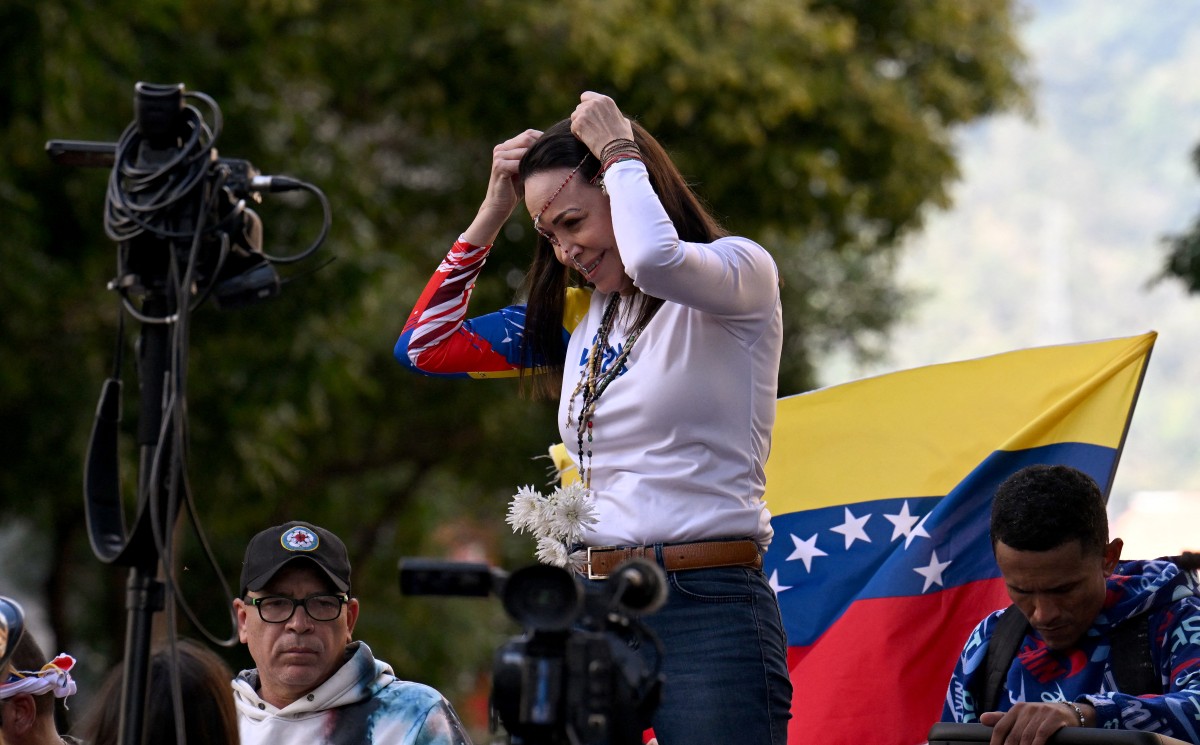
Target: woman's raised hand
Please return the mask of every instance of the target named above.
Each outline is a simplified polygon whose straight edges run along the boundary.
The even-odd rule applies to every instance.
[[[580,95],[580,102],[571,116],[571,131],[580,140],[598,157],[606,145],[617,139],[633,139],[632,124],[621,112],[612,98],[592,91],[586,91]]]
[[[521,159],[531,146],[542,134],[540,130],[529,129],[495,146],[493,150],[492,164],[486,194],[474,220],[464,235],[465,240],[474,245],[490,245],[523,197],[523,188],[518,175],[518,167]]]

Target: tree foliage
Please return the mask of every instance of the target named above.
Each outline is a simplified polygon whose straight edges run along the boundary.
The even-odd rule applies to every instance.
[[[1200,293],[1200,216],[1198,216],[1189,230],[1184,233],[1168,236],[1164,240],[1167,250],[1162,276],[1179,278],[1185,285],[1190,293]],[[1194,167],[1200,172],[1200,146],[1196,146],[1192,154]]]
[[[547,462],[535,458],[556,438],[551,406],[522,399],[511,381],[455,382],[410,376],[391,360],[390,348],[423,283],[482,198],[492,145],[527,127],[543,128],[569,114],[584,89],[606,92],[661,139],[728,227],[771,248],[784,281],[786,336],[781,395],[814,386],[813,361],[836,346],[867,355],[879,349],[905,301],[892,276],[897,250],[930,208],[946,207],[956,172],[953,130],[988,114],[1024,106],[1024,58],[1015,40],[1013,4],[983,0],[559,0],[445,0],[435,3],[297,0],[108,0],[11,0],[0,9],[0,225],[0,294],[0,417],[0,520],[27,527],[29,572],[8,577],[43,602],[60,648],[89,651],[93,674],[121,655],[123,572],[93,559],[81,516],[81,468],[99,384],[110,371],[118,338],[117,299],[107,290],[116,251],[101,226],[106,172],[52,165],[42,149],[48,138],[115,140],[130,122],[135,82],[181,83],[216,98],[224,115],[220,155],[250,159],[262,172],[294,175],[321,186],[333,202],[334,228],[318,256],[330,264],[290,270],[281,296],[244,310],[197,312],[191,334],[189,481],[203,526],[228,582],[236,583],[244,543],[257,529],[295,517],[316,521],[346,538],[364,611],[359,632],[401,675],[430,681],[463,707],[499,638],[512,631],[493,602],[398,598],[395,560],[406,555],[472,556],[510,567],[530,562],[533,549],[503,525],[504,504],[519,484],[545,482]],[[476,289],[475,308],[509,303],[533,238],[524,219],[512,220]],[[269,253],[294,253],[317,234],[320,210],[310,201],[268,197],[260,209]],[[227,601],[186,529],[180,571],[184,596],[222,634]],[[136,448],[125,443],[125,481],[136,481]],[[131,348],[137,324],[128,324],[118,343]],[[250,664],[243,651],[233,650],[234,667]],[[126,435],[137,424],[127,400]]]

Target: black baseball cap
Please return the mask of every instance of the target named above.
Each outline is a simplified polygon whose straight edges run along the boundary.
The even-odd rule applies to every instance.
[[[261,590],[284,565],[297,560],[309,560],[320,568],[339,591],[349,593],[351,569],[345,545],[336,535],[321,527],[302,521],[293,521],[282,525],[269,528],[260,532],[252,538],[247,547],[241,574],[241,598],[249,592]]]

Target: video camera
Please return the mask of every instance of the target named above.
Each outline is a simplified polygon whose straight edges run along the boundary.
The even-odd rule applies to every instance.
[[[494,657],[491,706],[514,745],[638,745],[659,702],[663,678],[659,670],[664,651],[656,635],[638,619],[661,608],[667,593],[665,574],[654,562],[636,558],[622,564],[600,585],[587,585],[567,570],[547,565],[531,565],[507,574],[486,564],[449,562],[409,557],[399,563],[400,590],[403,594],[472,597],[499,596],[508,615],[524,627],[524,633],[505,642]],[[638,649],[653,649],[653,664]]]
[[[235,308],[280,294],[281,282],[274,265],[292,263],[310,256],[327,236],[331,221],[330,205],[324,193],[313,185],[294,178],[261,175],[248,160],[219,157],[215,145],[223,124],[220,109],[212,98],[197,91],[186,91],[182,84],[135,84],[135,118],[116,143],[51,139],[45,147],[52,160],[61,165],[111,168],[104,215],[105,234],[119,244],[118,273],[108,287],[121,295],[130,314],[144,322],[162,323],[174,318],[176,302],[196,307],[211,295],[219,308]],[[263,222],[247,202],[260,203],[262,192],[308,191],[320,201],[325,215],[322,231],[309,248],[295,255],[273,256],[262,251]],[[131,300],[165,296],[165,304],[153,301],[139,310]],[[208,117],[193,101],[208,108]],[[183,287],[185,297],[178,297],[178,287]]]

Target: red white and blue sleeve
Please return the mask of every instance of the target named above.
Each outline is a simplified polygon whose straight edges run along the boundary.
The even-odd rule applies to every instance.
[[[394,349],[396,359],[411,370],[428,375],[455,377],[499,377],[517,375],[520,368],[521,342],[524,330],[525,305],[515,305],[472,319],[466,319],[469,299],[491,247],[470,245],[460,237],[453,245],[424,289],[408,318]]]
[[[484,378],[517,376],[523,366],[533,373],[546,365],[546,361],[522,349],[527,308],[522,304],[512,305],[495,312],[469,319],[466,318],[470,297],[491,247],[471,245],[460,237],[440,264],[409,315],[394,348],[395,359],[411,370],[431,376]],[[564,310],[564,341],[586,313],[591,292],[572,287],[568,292]]]

